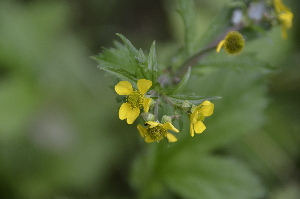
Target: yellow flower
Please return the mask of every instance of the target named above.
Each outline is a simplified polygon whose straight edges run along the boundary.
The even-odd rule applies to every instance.
[[[148,127],[144,128],[142,125],[138,124],[137,128],[139,131],[141,136],[145,138],[145,142],[150,143],[156,141],[158,142],[166,137],[167,137],[168,141],[171,142],[176,142],[177,140],[177,138],[172,134],[167,131],[167,130],[171,130],[177,133],[179,133],[179,130],[174,127],[170,122],[167,122],[163,124],[157,122],[149,121],[144,124]]]
[[[140,79],[137,83],[138,90],[134,90],[130,82],[126,81],[122,81],[118,83],[115,87],[115,91],[120,95],[127,95],[126,103],[122,104],[119,110],[119,118],[122,120],[127,119],[127,124],[132,124],[139,115],[140,113],[140,109],[143,108],[146,113],[147,111],[148,113],[152,98],[147,98],[146,99],[145,94],[152,85],[152,81],[144,79]]]
[[[216,52],[220,52],[220,51],[223,46],[225,50],[228,54],[233,55],[239,54],[243,49],[245,45],[245,41],[242,35],[237,31],[230,31],[223,40],[220,41],[216,49]]]
[[[213,114],[214,106],[214,104],[209,101],[204,101],[204,102],[199,105],[199,106],[192,108],[192,114],[190,114],[190,133],[193,138],[194,134],[195,133],[202,133],[206,128],[206,127],[203,122],[205,117],[207,117]]]
[[[285,40],[287,37],[287,29],[290,29],[292,26],[293,13],[291,12],[289,8],[284,5],[281,1],[282,0],[274,0],[274,4],[275,12],[277,13],[279,21],[280,21],[281,25],[282,32],[282,36]]]

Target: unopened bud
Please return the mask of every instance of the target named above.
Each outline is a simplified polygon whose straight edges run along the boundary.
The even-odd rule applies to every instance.
[[[182,109],[182,110],[186,111],[186,112],[190,110],[193,104],[186,100],[182,103],[181,107]]]
[[[163,115],[165,116],[162,117],[162,121],[161,119],[162,124],[167,123],[165,122],[170,122],[171,124],[171,120],[172,121],[170,116]]]
[[[149,113],[144,112],[142,113],[141,114],[141,115],[145,122],[151,121],[155,121],[155,115],[152,115],[154,114],[147,112]]]

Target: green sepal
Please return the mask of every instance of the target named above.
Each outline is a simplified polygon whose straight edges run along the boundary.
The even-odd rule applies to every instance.
[[[130,73],[127,71],[121,68],[104,67],[98,66],[100,69],[105,71],[111,74],[124,81],[128,81],[129,82],[134,86],[136,86],[137,79],[136,78],[134,74]]]
[[[194,104],[199,104],[203,102],[203,101],[216,99],[220,99],[223,97],[215,96],[203,96],[187,95],[171,95],[167,96],[167,97],[174,102],[177,102],[182,103],[186,100],[187,100]]]
[[[167,94],[174,95],[181,92],[182,91],[183,91],[190,77],[191,69],[191,67],[189,67],[187,72],[180,82],[175,88],[168,92],[170,93]]]
[[[121,95],[117,95],[116,100],[117,103],[123,102],[124,104],[126,101],[126,96]]]

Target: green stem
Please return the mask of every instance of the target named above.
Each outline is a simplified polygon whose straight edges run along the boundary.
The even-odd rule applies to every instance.
[[[159,103],[159,95],[157,95],[157,99],[155,101],[154,112],[156,122],[158,119]]]
[[[206,53],[216,48],[217,45],[212,45],[214,46],[209,46],[200,51],[191,57],[183,63],[183,64],[179,69],[176,75],[178,77],[180,77],[184,75],[187,71],[189,67],[193,67],[205,54]]]
[[[163,94],[161,95],[166,102],[172,106],[176,105],[174,103],[174,102],[169,99],[166,95]]]

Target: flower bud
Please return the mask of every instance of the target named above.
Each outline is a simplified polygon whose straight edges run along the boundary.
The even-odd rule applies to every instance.
[[[162,125],[163,124],[167,122],[170,122],[171,124],[172,121],[170,116],[168,116],[164,115],[162,118],[161,123],[162,121]]]
[[[154,114],[147,112],[149,113],[144,112],[142,113],[141,114],[141,115],[144,121],[146,122],[151,121],[155,121],[155,115],[152,115]]]
[[[181,107],[182,109],[182,110],[186,111],[186,112],[190,110],[193,104],[186,100],[182,103]]]

